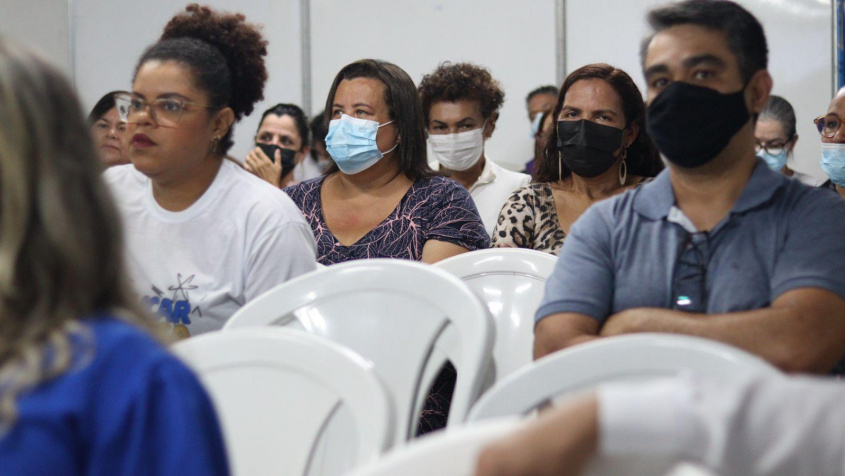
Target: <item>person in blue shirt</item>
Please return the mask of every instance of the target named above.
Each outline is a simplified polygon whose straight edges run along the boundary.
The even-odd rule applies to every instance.
[[[0,267],[0,474],[12,476],[228,475],[229,471],[222,434],[211,400],[191,371],[162,347],[157,327],[145,316],[127,288],[123,265],[121,224],[100,174],[102,170],[79,104],[68,81],[54,68],[24,49],[0,38]]]
[[[845,202],[826,191],[809,187],[769,169],[755,154],[754,122],[769,98],[773,83],[767,69],[768,50],[762,25],[747,10],[730,1],[684,1],[652,10],[648,18],[654,33],[643,42],[642,58],[647,90],[647,131],[669,165],[652,183],[593,206],[574,224],[535,317],[535,358],[595,338],[638,332],[671,332],[715,339],[757,354],[785,371],[829,372],[845,351],[845,232]]]

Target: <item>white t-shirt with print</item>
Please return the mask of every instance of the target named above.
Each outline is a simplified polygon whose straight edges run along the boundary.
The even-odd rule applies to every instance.
[[[297,207],[285,193],[252,175],[228,160],[224,160],[214,181],[202,196],[186,210],[173,213],[160,207],[153,197],[151,180],[129,165],[114,167],[105,172],[104,177],[114,196],[123,220],[127,262],[133,287],[148,310],[163,322],[168,322],[176,336],[194,335],[222,328],[227,319],[247,302],[279,284],[316,268],[316,244],[310,227]]]

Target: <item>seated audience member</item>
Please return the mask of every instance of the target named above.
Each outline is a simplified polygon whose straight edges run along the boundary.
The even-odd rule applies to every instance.
[[[334,162],[324,176],[285,189],[304,214],[316,236],[318,262],[327,265],[357,259],[386,257],[416,260],[432,263],[456,254],[489,247],[489,239],[469,193],[455,181],[436,175],[427,164],[424,122],[416,88],[408,74],[395,65],[384,61],[367,59],[348,64],[336,75],[327,99],[326,110],[331,119],[325,144]]]
[[[502,208],[492,237],[492,246],[525,248],[558,254],[572,225],[592,204],[636,187],[654,175],[662,168],[662,164],[644,129],[644,105],[641,93],[626,72],[605,64],[594,64],[582,67],[570,74],[563,84],[558,101],[552,113],[557,127],[550,128],[542,155],[535,167],[534,183],[514,191]]]
[[[818,118],[814,121],[821,135],[822,145],[821,167],[830,179],[823,183],[821,187],[835,191],[841,196],[845,198],[845,134],[842,130],[842,126],[845,116],[845,88],[841,88],[831,101],[826,115]]]
[[[125,284],[120,222],[111,197],[100,177],[102,170],[79,103],[68,81],[55,69],[21,48],[0,38],[0,255],[2,262],[0,278],[0,469],[2,475],[99,476],[229,475],[224,443],[212,403],[194,374],[162,347],[157,326],[145,316]]]
[[[542,128],[542,116],[551,112],[555,105],[559,94],[557,86],[548,85],[543,86],[531,91],[526,98],[526,106],[529,120],[531,123],[531,138],[536,139]],[[523,172],[533,176],[536,158],[536,153],[525,165]]]
[[[776,173],[754,155],[754,117],[763,110],[773,84],[767,69],[767,45],[762,26],[751,13],[731,1],[715,0],[677,2],[650,12],[648,19],[654,33],[643,44],[643,66],[648,92],[647,126],[653,141],[670,165],[653,182],[590,208],[573,228],[554,271],[547,284],[545,297],[536,315],[534,352],[537,358],[562,348],[602,336],[641,332],[670,332],[716,339],[758,355],[786,371],[828,372],[845,352],[845,272],[845,202],[831,194]]]
[[[261,148],[256,146],[248,155],[245,161],[245,168],[256,175],[274,186],[282,188],[299,183],[297,176],[303,176],[301,169],[303,161],[309,156],[310,149],[309,130],[307,118],[301,108],[293,104],[277,104],[263,113],[255,138],[255,144],[268,144],[294,152],[289,156],[283,158],[283,151],[275,150],[275,157],[268,157]],[[299,168],[300,172],[296,173]]]
[[[780,96],[771,95],[768,101],[759,116],[755,128],[755,138],[756,142],[755,149],[759,157],[766,161],[767,165],[774,170],[812,186],[818,186],[823,182],[813,176],[792,170],[787,164],[788,157],[793,155],[794,149],[798,139],[796,131],[796,121],[794,109],[791,104]]]
[[[87,119],[100,160],[107,167],[129,163],[128,152],[128,141],[125,136],[126,128],[126,123],[121,120],[115,107],[115,95],[125,91],[112,91],[101,98],[90,112]]]
[[[136,67],[131,95],[117,97],[118,106],[127,119],[132,165],[112,168],[104,174],[113,191],[127,230],[127,251],[133,285],[150,311],[173,328],[175,335],[184,336],[220,329],[228,318],[245,303],[286,280],[315,269],[315,243],[310,229],[298,209],[282,191],[264,182],[224,157],[232,144],[232,124],[252,111],[254,103],[260,99],[267,75],[264,64],[266,45],[258,30],[239,14],[225,14],[193,4],[169,22],[160,40],[145,51]]]
[[[443,63],[431,74],[425,76],[418,88],[428,134],[429,157],[435,160],[431,165],[459,183],[470,192],[484,224],[488,234],[492,232],[502,206],[513,191],[529,183],[530,176],[501,168],[486,156],[485,143],[493,134],[505,95],[499,84],[485,68],[466,63],[451,64]]]
[[[604,384],[588,395],[569,399],[558,408],[544,413],[538,420],[481,450],[475,476],[578,476],[594,456],[657,458],[666,461],[685,461],[699,465],[722,476],[794,476],[798,475],[842,476],[845,456],[845,408],[841,403],[845,395],[845,384],[816,378],[803,377],[778,379],[750,378],[734,381],[676,378],[653,382]]]

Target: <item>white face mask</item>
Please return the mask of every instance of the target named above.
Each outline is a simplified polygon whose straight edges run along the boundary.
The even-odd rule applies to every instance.
[[[432,155],[444,168],[455,171],[465,171],[477,163],[481,156],[484,148],[484,141],[483,132],[486,125],[486,120],[484,125],[480,128],[460,133],[429,135],[428,141]]]

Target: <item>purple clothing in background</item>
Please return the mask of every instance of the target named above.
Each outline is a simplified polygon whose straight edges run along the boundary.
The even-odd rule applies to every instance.
[[[468,191],[455,181],[441,176],[429,177],[414,182],[399,204],[387,218],[355,243],[349,246],[341,245],[328,228],[322,213],[321,187],[325,177],[319,177],[284,189],[297,205],[311,226],[317,242],[317,262],[327,265],[358,259],[379,258],[394,258],[420,260],[424,244],[430,239],[452,243],[472,251],[489,247],[490,241],[475,205]]]

